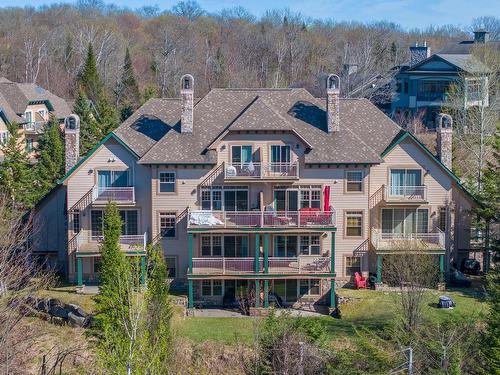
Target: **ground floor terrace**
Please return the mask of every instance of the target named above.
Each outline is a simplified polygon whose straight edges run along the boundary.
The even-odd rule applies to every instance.
[[[300,301],[321,302],[335,308],[335,227],[326,228],[290,229],[270,230],[249,228],[227,229],[206,229],[188,230],[188,304],[189,308],[206,305],[231,305],[243,300],[255,307],[267,307],[271,304],[280,306],[289,305]]]

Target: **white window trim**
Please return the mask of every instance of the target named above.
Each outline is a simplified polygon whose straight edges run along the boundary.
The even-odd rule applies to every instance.
[[[345,210],[345,214],[344,223],[345,224],[344,235],[345,237],[354,238],[363,238],[365,230],[364,225],[365,217],[364,219],[365,213],[363,210]],[[347,232],[348,226],[347,224],[349,216],[354,217],[360,217],[361,219],[361,223],[360,227],[361,229],[361,233],[358,237],[358,235],[348,235]]]
[[[247,207],[250,207],[250,190],[248,186],[233,186],[235,187],[228,186],[225,189],[221,186],[217,186],[215,187],[205,187],[201,189],[200,196],[200,203],[201,209],[203,206],[203,192],[210,192],[210,207],[209,211],[215,211],[213,207],[213,192],[220,192],[221,196],[221,211],[225,211],[225,191],[247,191]]]
[[[418,221],[418,211],[421,210],[426,210],[427,212],[427,232],[422,232],[425,233],[429,233],[430,211],[430,209],[426,207],[422,207],[424,208],[417,208],[413,209],[407,208],[382,208],[380,211],[380,227],[382,231],[383,226],[382,219],[384,210],[391,210],[392,212],[392,228],[393,232],[391,233],[394,233],[394,212],[396,209],[400,209],[404,210],[403,230],[403,234],[406,234],[406,210],[415,210],[416,212],[415,229],[417,229]]]
[[[352,170],[346,170],[345,173],[345,192],[350,194],[351,193],[358,193],[356,194],[364,193],[364,171],[362,170],[356,170],[350,169]],[[350,173],[358,173],[362,176],[361,177],[360,181],[356,180],[354,180],[350,181],[348,177]],[[348,190],[348,184],[350,183],[354,183],[358,184],[358,182],[361,186],[361,190]]]
[[[222,280],[202,280],[201,283],[201,288],[200,292],[201,296],[206,297],[222,297],[224,294],[224,281]],[[221,294],[215,295],[214,294],[214,282],[220,282]],[[210,283],[210,294],[204,294],[203,291],[204,288],[203,283],[206,282]]]
[[[0,145],[4,146],[5,145],[9,142],[10,136],[10,132],[7,130],[1,130],[0,133]]]
[[[177,213],[174,211],[162,211],[158,212],[158,225],[159,233],[162,239],[177,239],[178,232],[177,229]],[[174,236],[163,236],[162,232],[161,219],[163,217],[173,217],[174,219],[174,226],[173,226],[175,234]],[[167,228],[171,228],[173,227],[169,227]]]
[[[158,193],[161,194],[176,194],[177,192],[177,175],[175,171],[158,171]],[[173,174],[174,178],[174,182],[161,182],[161,175],[164,174],[168,174],[166,173]],[[173,184],[173,191],[166,191],[162,192],[161,189],[162,184]]]

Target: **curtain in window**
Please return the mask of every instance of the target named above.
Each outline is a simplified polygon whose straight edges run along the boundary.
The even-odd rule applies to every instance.
[[[249,163],[252,161],[252,147],[250,146],[242,146],[241,149],[241,157],[242,163],[248,164]]]
[[[394,212],[393,233],[397,233],[400,234],[404,233],[404,225],[405,213],[404,209],[394,209]]]
[[[405,184],[405,170],[395,169],[396,170],[391,170],[391,195],[403,195],[404,191],[403,192],[403,187]]]

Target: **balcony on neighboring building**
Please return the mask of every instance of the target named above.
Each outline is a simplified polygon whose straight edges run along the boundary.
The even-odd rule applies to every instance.
[[[237,181],[246,180],[274,180],[299,179],[299,166],[298,162],[270,162],[266,163],[262,162],[250,162],[248,163],[231,163],[226,165],[224,169],[224,178],[227,180],[233,180]]]
[[[335,210],[327,211],[322,211],[318,209],[303,209],[298,211],[224,211],[188,210],[188,229],[198,228],[213,229],[221,229],[229,228],[231,229],[242,228],[311,228],[334,227],[336,222]]]
[[[445,233],[437,228],[432,232],[401,233],[385,232],[377,228],[372,228],[371,235],[371,242],[377,252],[393,252],[416,251],[424,252],[443,251],[445,250]]]
[[[73,247],[77,254],[81,256],[84,254],[91,256],[94,254],[99,254],[101,244],[104,238],[102,235],[93,235],[87,231],[82,230],[71,240],[69,245],[70,249]],[[121,250],[128,254],[143,254],[146,252],[147,238],[147,232],[142,234],[132,235],[121,235],[119,238],[119,243]]]
[[[133,186],[125,187],[115,187],[99,186],[95,185],[92,191],[94,204],[106,204],[111,201],[117,203],[131,204],[135,203],[135,189]]]
[[[421,203],[427,201],[427,186],[423,185],[417,186],[404,186],[384,185],[384,192],[385,190],[384,198],[387,203]]]
[[[32,121],[23,124],[23,129],[25,133],[30,134],[38,134],[43,133],[45,125],[47,124],[47,121]]]
[[[265,268],[264,258],[259,258],[259,270],[255,273],[255,259],[248,257],[243,258],[225,257],[218,257],[216,258],[206,257],[204,258],[193,258],[193,275],[229,275],[252,274],[263,273]],[[269,257],[267,269],[269,274],[295,274],[299,275],[306,274],[321,274],[330,273],[331,269],[331,258],[320,256],[300,256],[296,257]]]

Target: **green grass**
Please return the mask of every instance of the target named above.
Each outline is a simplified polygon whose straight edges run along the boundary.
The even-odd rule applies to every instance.
[[[375,333],[382,333],[394,320],[398,295],[393,292],[388,292],[365,290],[339,289],[339,295],[359,298],[360,299],[341,305],[342,319],[334,319],[329,317],[309,318],[307,319],[320,319],[324,324],[328,339],[334,340],[345,337],[352,337],[357,329],[366,329]],[[178,334],[194,342],[213,341],[230,344],[236,341],[248,344],[252,343],[253,331],[253,319],[247,318],[213,318],[190,317],[176,320],[175,324]],[[427,294],[425,317],[432,322],[442,322],[448,320],[460,320],[466,318],[477,318],[486,312],[486,304],[479,299],[459,291],[448,291],[444,292],[432,291]],[[442,293],[451,296],[457,304],[456,308],[450,310],[444,309],[437,309],[433,305]]]
[[[324,324],[327,337],[333,340],[344,337],[352,337],[357,329],[366,329],[375,333],[381,333],[394,319],[398,295],[394,292],[387,292],[368,290],[339,289],[338,294],[342,296],[354,297],[359,299],[340,306],[342,313],[342,319],[334,319],[329,317],[311,318],[307,319],[320,319]],[[213,341],[224,344],[232,344],[236,342],[250,344],[253,338],[254,319],[248,318],[236,318],[182,317],[182,309],[176,305],[175,310],[174,328],[179,335],[193,342]],[[478,318],[486,312],[486,304],[475,294],[473,289],[441,292],[431,291],[427,293],[426,309],[425,314],[427,319],[432,322],[442,322],[448,320],[458,320],[466,318]],[[66,303],[74,303],[80,305],[85,311],[92,312],[95,306],[94,297],[89,295],[76,294],[74,285],[40,291],[39,296],[57,298]],[[457,308],[450,310],[436,309],[433,305],[442,293],[451,296],[457,304]]]

